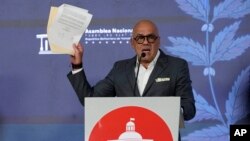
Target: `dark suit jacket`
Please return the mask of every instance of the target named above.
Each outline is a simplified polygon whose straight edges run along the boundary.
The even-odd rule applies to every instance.
[[[149,78],[148,82],[142,95],[147,97],[154,96],[181,96],[181,106],[183,109],[184,120],[188,120],[194,117],[196,111],[194,101],[189,73],[188,65],[186,61],[182,59],[166,55],[162,51],[158,59],[154,69],[151,74]],[[116,62],[111,70],[108,75],[104,79],[100,81],[93,87],[91,87],[86,78],[84,71],[72,75],[71,71],[68,75],[68,77],[82,105],[84,105],[84,97],[115,97],[113,96],[122,97],[127,97],[140,96],[137,86],[134,94],[135,74],[136,57],[133,58]],[[161,79],[163,81],[156,81]]]

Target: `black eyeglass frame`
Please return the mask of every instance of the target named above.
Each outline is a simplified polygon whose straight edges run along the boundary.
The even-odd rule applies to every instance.
[[[138,44],[143,44],[145,40],[146,37],[148,43],[155,43],[155,41],[160,37],[158,36],[153,34],[145,35],[139,35],[141,34],[137,35],[137,36],[133,38]]]

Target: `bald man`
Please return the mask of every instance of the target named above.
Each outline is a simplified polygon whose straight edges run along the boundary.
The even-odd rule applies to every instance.
[[[138,96],[136,97],[167,96],[179,96],[181,99],[181,106],[185,120],[189,120],[193,118],[196,112],[189,71],[188,65],[186,61],[180,58],[170,56],[165,54],[160,49],[160,38],[158,29],[152,21],[148,20],[140,20],[135,24],[130,41],[136,55],[132,58],[116,62],[111,70],[105,78],[97,83],[95,86],[90,86],[86,78],[84,70],[82,67],[82,61],[84,49],[80,44],[73,46],[75,54],[71,57],[71,61],[73,70],[67,75],[82,105],[84,106],[84,97],[131,97]],[[137,78],[138,65],[140,69]],[[160,80],[163,78],[167,78],[168,79]]]

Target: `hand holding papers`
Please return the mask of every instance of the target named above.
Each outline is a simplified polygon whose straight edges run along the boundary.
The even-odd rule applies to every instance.
[[[92,15],[88,13],[88,10],[80,8],[66,4],[64,4],[59,7],[51,7],[48,23],[47,29],[47,33],[50,47],[52,52],[58,54],[69,54],[73,55],[74,54],[73,47],[72,49],[73,44],[78,44],[84,32],[88,26],[92,18]]]

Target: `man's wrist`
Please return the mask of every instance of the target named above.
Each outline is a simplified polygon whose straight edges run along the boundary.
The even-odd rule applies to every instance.
[[[82,63],[77,64],[73,64],[72,62],[71,66],[72,64],[72,69],[74,70],[83,68],[82,67]]]

